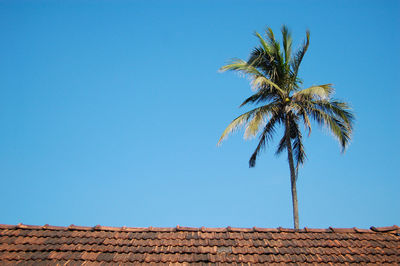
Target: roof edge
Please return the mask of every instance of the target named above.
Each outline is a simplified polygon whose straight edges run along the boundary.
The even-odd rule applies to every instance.
[[[389,233],[400,234],[400,229],[397,225],[382,227],[377,227],[371,226],[370,229],[363,229],[355,227],[351,228],[335,228],[331,227],[327,228],[311,228],[305,227],[302,229],[284,228],[280,227],[276,228],[263,228],[257,227],[249,228],[223,227],[217,228],[199,227],[183,227],[178,225],[175,227],[129,227],[124,226],[120,227],[114,227],[97,225],[92,227],[86,226],[77,226],[72,224],[68,227],[60,226],[55,226],[47,224],[42,226],[36,225],[28,225],[20,223],[17,225],[0,224],[0,229],[19,229],[42,230],[54,230],[65,231],[69,230],[90,231],[109,231],[132,232],[172,232],[181,231],[204,232],[272,232],[279,233],[277,232],[302,233],[375,233]]]

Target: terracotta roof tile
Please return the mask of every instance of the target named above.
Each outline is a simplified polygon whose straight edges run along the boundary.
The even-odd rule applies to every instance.
[[[372,226],[370,229],[377,232],[388,232],[392,231],[393,232],[397,232],[395,231],[399,232],[400,228],[398,226],[394,225],[393,226],[383,227],[377,227],[379,228]]]
[[[47,264],[84,265],[109,265],[125,263],[132,264],[149,264],[184,265],[189,264],[194,265],[226,263],[233,265],[250,264],[300,264],[304,263],[319,264],[355,263],[362,264],[400,264],[400,230],[399,226],[381,227],[373,227],[369,229],[349,228],[341,228],[315,229],[306,228],[299,230],[280,228],[271,229],[254,227],[250,228],[236,228],[232,227],[220,228],[198,228],[177,226],[173,228],[159,228],[155,227],[141,228],[96,226],[90,227],[72,225],[65,227],[47,225],[41,226],[20,225],[0,225],[0,265],[14,265],[20,263],[28,265],[38,263]]]

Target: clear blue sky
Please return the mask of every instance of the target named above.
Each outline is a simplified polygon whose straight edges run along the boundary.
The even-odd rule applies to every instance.
[[[274,157],[275,143],[260,156],[256,168],[248,169],[248,160],[258,140],[244,141],[241,132],[231,136],[220,148],[216,146],[219,136],[231,120],[247,109],[237,107],[251,92],[248,81],[232,73],[218,73],[218,69],[232,57],[246,58],[257,42],[252,32],[263,31],[267,25],[278,32],[282,24],[287,24],[292,30],[297,47],[304,38],[306,29],[311,30],[311,43],[300,73],[306,85],[333,83],[336,89],[336,97],[351,102],[357,117],[353,140],[347,152],[342,156],[338,143],[325,131],[315,126],[310,138],[305,141],[308,160],[300,172],[298,183],[300,227],[366,227],[400,224],[399,124],[400,16],[400,1],[142,1],[0,1],[0,181],[0,223],[10,224],[97,225],[142,227],[147,226],[180,226],[293,227],[288,166],[285,156]]]

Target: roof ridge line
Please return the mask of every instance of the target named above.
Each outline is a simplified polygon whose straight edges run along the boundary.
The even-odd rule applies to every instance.
[[[305,227],[302,229],[284,228],[280,227],[276,228],[265,228],[259,227],[245,228],[233,227],[229,226],[225,227],[187,227],[178,225],[175,227],[126,227],[128,226],[117,227],[97,225],[92,227],[88,226],[79,226],[72,224],[68,226],[57,226],[46,224],[42,226],[36,225],[28,225],[20,223],[17,225],[0,224],[0,229],[20,229],[43,230],[58,230],[63,231],[68,230],[91,231],[108,231],[131,232],[172,232],[181,231],[204,232],[272,232],[279,233],[283,232],[290,233],[360,233],[400,233],[400,227],[396,225],[383,227],[376,227],[372,226],[368,229],[364,229],[355,227],[349,228],[337,228],[333,227],[325,228],[311,228]]]

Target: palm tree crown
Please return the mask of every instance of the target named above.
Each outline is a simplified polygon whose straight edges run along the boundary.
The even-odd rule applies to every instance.
[[[287,149],[291,176],[293,207],[297,211],[297,193],[295,188],[299,166],[304,163],[306,156],[303,145],[301,132],[299,123],[303,123],[310,136],[311,130],[311,119],[315,120],[319,124],[328,128],[338,140],[344,152],[350,141],[354,118],[350,108],[347,103],[331,98],[334,91],[332,84],[315,85],[301,90],[302,82],[298,75],[300,65],[309,45],[310,33],[306,32],[306,39],[298,51],[292,54],[292,37],[287,27],[283,26],[281,30],[282,34],[282,47],[275,37],[273,31],[268,27],[265,39],[257,31],[255,34],[261,44],[253,49],[248,60],[234,59],[228,64],[222,67],[220,71],[237,71],[249,77],[255,93],[245,100],[240,106],[251,104],[258,104],[258,107],[239,116],[230,123],[223,133],[218,144],[233,131],[242,126],[246,128],[245,137],[256,136],[260,131],[259,142],[249,161],[249,166],[254,167],[258,156],[267,143],[272,140],[276,127],[280,125],[284,126],[284,134],[279,142],[276,152],[278,155]],[[295,228],[298,228],[298,216],[296,221],[296,215],[294,211]]]

